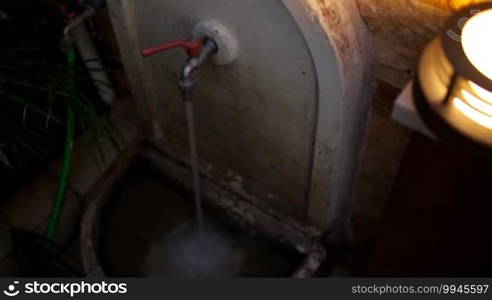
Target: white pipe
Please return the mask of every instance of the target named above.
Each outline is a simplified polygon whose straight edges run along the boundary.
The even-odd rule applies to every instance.
[[[85,25],[82,21],[78,26],[71,27],[69,33],[71,35],[88,70],[92,78],[100,96],[104,103],[110,105],[113,101],[115,97],[115,93],[108,76],[103,66],[99,55],[87,30]]]

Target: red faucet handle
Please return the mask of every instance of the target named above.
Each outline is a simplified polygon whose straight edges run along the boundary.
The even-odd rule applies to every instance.
[[[197,39],[192,41],[180,40],[173,41],[165,44],[153,47],[147,48],[142,50],[142,56],[145,57],[151,56],[157,53],[175,48],[181,48],[185,50],[189,57],[196,57],[200,56],[203,44],[203,39]]]

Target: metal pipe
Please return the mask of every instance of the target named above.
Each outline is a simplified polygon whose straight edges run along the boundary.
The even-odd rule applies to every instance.
[[[83,13],[78,15],[76,19],[80,19],[83,21],[88,18],[95,14],[97,10],[106,4],[106,0],[78,0],[80,7],[83,7]]]
[[[70,20],[69,24],[64,28],[64,34],[65,36],[69,34],[72,30],[78,27],[84,23],[87,19],[93,16],[96,12],[96,8],[91,5],[86,5],[82,13],[81,13],[76,17],[74,19]]]
[[[103,102],[109,105],[112,103],[115,97],[115,93],[108,76],[101,61],[100,57],[86,28],[84,22],[95,14],[98,8],[102,6],[107,1],[103,0],[89,0],[85,2],[84,11],[75,18],[71,20],[64,30],[65,37],[71,37],[74,41],[93,81]]]
[[[113,101],[115,97],[115,93],[106,71],[105,71],[99,55],[87,30],[85,24],[81,24],[80,26],[73,28],[70,34],[72,37],[91,77],[92,78],[100,96],[104,103],[110,105]]]

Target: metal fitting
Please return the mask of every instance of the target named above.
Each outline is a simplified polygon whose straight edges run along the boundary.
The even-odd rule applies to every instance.
[[[63,34],[64,32],[64,36],[66,36],[75,28],[79,26],[88,19],[94,15],[95,15],[96,11],[96,7],[94,7],[90,5],[86,5],[82,13],[77,16],[76,18],[72,19],[64,29]]]
[[[193,77],[193,73],[201,67],[205,63],[209,56],[217,52],[218,50],[217,43],[216,45],[215,41],[209,38],[205,38],[202,50],[198,57],[191,57],[183,67],[181,73],[179,80],[179,86],[183,94],[183,101],[191,101],[191,94],[193,90],[196,85],[196,81]]]

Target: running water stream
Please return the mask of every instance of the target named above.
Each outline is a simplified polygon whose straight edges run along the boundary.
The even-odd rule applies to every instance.
[[[203,218],[202,211],[201,194],[200,181],[198,167],[198,162],[196,140],[195,128],[194,119],[194,106],[192,101],[185,101],[185,106],[187,123],[188,131],[189,144],[191,159],[192,173],[193,177],[194,195],[196,211],[196,220],[200,231],[203,230]]]

